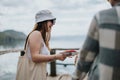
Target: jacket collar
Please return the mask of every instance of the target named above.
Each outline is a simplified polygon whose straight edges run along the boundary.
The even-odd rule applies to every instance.
[[[114,5],[115,6],[120,6],[120,2],[119,2]]]

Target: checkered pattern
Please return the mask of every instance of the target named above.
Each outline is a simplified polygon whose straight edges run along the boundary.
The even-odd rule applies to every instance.
[[[87,37],[82,48],[80,52],[78,61],[76,69],[72,76],[72,79],[75,80],[83,80],[84,75],[83,77],[82,75],[86,73],[87,74],[91,67],[91,72],[89,72],[88,80],[120,80],[120,2],[113,7],[113,8],[101,11],[95,15],[90,26]],[[97,56],[100,56],[97,58],[99,58],[98,62],[95,63],[97,64],[93,64],[94,61]]]

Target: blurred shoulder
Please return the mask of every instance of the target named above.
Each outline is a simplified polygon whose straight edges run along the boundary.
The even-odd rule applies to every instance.
[[[42,38],[41,32],[39,31],[33,31],[30,35],[29,37],[32,38]]]
[[[41,32],[39,31],[34,31],[29,35],[40,36],[41,36]]]
[[[95,17],[100,16],[106,16],[111,14],[112,13],[116,12],[116,8],[114,6],[113,8],[105,9],[100,11],[95,14]]]

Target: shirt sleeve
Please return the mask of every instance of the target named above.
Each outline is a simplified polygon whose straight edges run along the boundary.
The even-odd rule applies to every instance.
[[[99,38],[98,25],[96,17],[94,15],[94,19],[93,17],[92,21],[90,25],[90,28],[89,28],[87,36],[82,48],[80,51],[79,57],[77,62],[77,66],[72,76],[72,80],[83,80],[83,79],[89,70],[95,58],[99,51],[99,42],[98,44]]]

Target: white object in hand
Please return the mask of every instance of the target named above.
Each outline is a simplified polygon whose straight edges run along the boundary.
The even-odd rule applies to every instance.
[[[65,54],[68,56],[74,56],[78,54],[78,52],[66,52]]]

